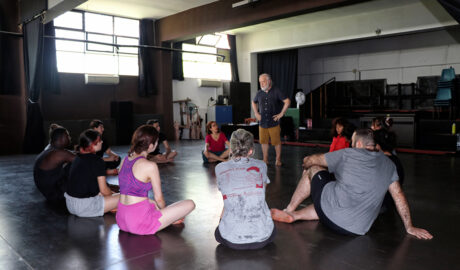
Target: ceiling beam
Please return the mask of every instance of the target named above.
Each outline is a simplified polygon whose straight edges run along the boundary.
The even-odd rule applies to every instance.
[[[238,28],[274,20],[337,7],[368,1],[370,0],[265,0],[261,0],[245,5],[234,8],[231,6],[239,0],[221,0],[209,4],[194,8],[157,20],[156,25],[157,37],[160,42],[184,40],[192,38],[200,35]]]
[[[49,9],[47,10],[45,18],[43,23],[45,24],[51,21],[60,15],[61,15],[66,12],[69,11],[83,3],[87,1],[85,0],[57,0],[53,1],[49,0],[48,5]]]

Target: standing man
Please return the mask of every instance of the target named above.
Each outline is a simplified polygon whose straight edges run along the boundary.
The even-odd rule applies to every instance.
[[[259,81],[262,91],[259,90],[252,102],[252,108],[256,118],[259,122],[259,141],[262,145],[263,161],[268,164],[268,153],[269,147],[268,143],[270,138],[272,146],[275,146],[276,156],[276,166],[282,166],[281,157],[280,120],[284,115],[290,104],[290,99],[276,87],[272,87],[272,81],[269,74],[264,73],[259,76]]]

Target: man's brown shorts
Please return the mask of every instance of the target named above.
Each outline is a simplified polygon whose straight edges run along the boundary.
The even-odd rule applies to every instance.
[[[277,125],[277,126],[269,128],[263,128],[259,126],[259,143],[262,144],[268,144],[270,138],[271,145],[275,146],[281,144],[280,135],[280,125]]]

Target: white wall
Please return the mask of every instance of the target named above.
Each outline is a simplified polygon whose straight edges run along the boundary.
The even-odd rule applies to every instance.
[[[440,30],[368,40],[354,41],[338,44],[311,47],[299,49],[298,76],[298,87],[302,89],[307,93],[333,77],[338,81],[376,79],[387,79],[387,84],[408,83],[415,83],[418,76],[427,76],[440,75],[443,68],[453,67],[460,74],[460,28],[447,30]]]
[[[444,9],[437,1],[429,0],[406,0],[392,1],[396,6],[389,6],[387,0],[375,0],[347,7],[317,12],[307,16],[296,17],[297,24],[283,27],[276,27],[275,22],[269,29],[247,34],[237,34],[238,65],[240,81],[251,82],[252,97],[257,90],[256,58],[255,53],[284,49],[304,47],[374,37],[389,36],[441,28],[458,24]],[[425,55],[424,50],[404,51],[400,56],[403,62],[418,61],[431,64],[435,54],[445,52],[445,48],[435,49],[436,45],[432,43],[428,59],[413,59]],[[357,59],[352,56],[350,58],[328,59],[329,62],[315,63],[319,65],[335,66],[334,61],[345,61],[341,64],[348,68],[357,65]],[[386,59],[385,56],[370,55],[368,61],[364,55],[360,65],[365,65],[366,61],[373,62],[372,57],[379,59]],[[406,69],[402,74],[409,80],[417,70]],[[373,71],[369,70],[367,74],[360,74],[365,77],[373,77]],[[435,72],[424,68],[419,71],[424,74]],[[354,79],[348,74],[342,74],[344,79]],[[381,34],[376,34],[376,29],[381,29]],[[399,76],[389,72],[391,77]],[[340,12],[346,9],[348,12]],[[354,14],[351,10],[357,10]],[[366,8],[370,6],[374,8]]]
[[[180,100],[184,100],[188,98],[195,104],[199,107],[199,112],[200,116],[203,120],[202,128],[203,136],[205,135],[206,115],[208,107],[208,101],[211,96],[216,101],[218,95],[221,95],[223,91],[222,87],[218,88],[212,87],[198,87],[198,80],[191,78],[186,78],[182,81],[173,80],[173,101]],[[180,109],[178,103],[174,103],[173,108],[174,117],[174,121],[180,122]],[[184,117],[184,124],[186,123]]]

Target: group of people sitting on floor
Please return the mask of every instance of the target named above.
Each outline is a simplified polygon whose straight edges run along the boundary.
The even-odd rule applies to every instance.
[[[93,120],[90,124],[90,128],[81,133],[75,151],[68,150],[71,140],[69,132],[63,127],[55,124],[50,125],[50,143],[37,158],[34,167],[34,180],[37,187],[47,200],[53,204],[65,205],[70,213],[82,217],[102,216],[105,212],[117,210],[117,221],[123,230],[139,234],[152,234],[174,222],[178,222],[194,209],[193,201],[184,201],[166,206],[162,195],[160,178],[156,162],[172,162],[177,153],[170,148],[163,134],[163,142],[168,150],[164,155],[157,149],[160,135],[158,121],[154,120],[136,130],[133,136],[131,149],[127,157],[122,162],[118,155],[111,150],[108,144],[103,141],[102,136],[104,129],[103,123],[99,120]],[[107,182],[106,178],[108,174],[119,175],[119,193],[112,191]],[[148,201],[148,191],[153,189],[155,201]]]
[[[275,237],[276,231],[273,221],[291,223],[298,220],[318,220],[337,233],[348,235],[363,235],[368,231],[381,211],[395,206],[402,219],[407,233],[422,239],[431,239],[432,235],[428,231],[413,226],[407,201],[401,187],[405,175],[401,163],[394,153],[396,138],[387,125],[372,129],[361,129],[354,131],[349,139],[350,126],[344,119],[336,119],[333,125],[335,144],[329,153],[306,156],[303,161],[303,174],[289,203],[284,210],[269,209],[265,199],[266,185],[270,183],[267,173],[267,166],[263,161],[254,159],[254,136],[244,129],[236,130],[228,141],[215,122],[208,123],[203,160],[209,162],[223,161],[215,167],[218,188],[222,194],[224,205],[219,224],[215,231],[216,242],[235,249],[256,249],[271,243]],[[61,126],[54,126],[50,132],[50,144],[37,158],[34,169],[34,179],[38,188],[50,202],[59,202],[64,200],[70,213],[83,217],[100,216],[109,211],[116,211],[116,221],[121,230],[141,235],[152,234],[172,224],[180,223],[195,207],[193,200],[185,200],[166,206],[162,191],[158,163],[172,161],[177,153],[171,150],[165,138],[161,135],[158,121],[152,121],[138,128],[133,134],[129,154],[122,160],[106,146],[102,139],[103,126],[93,121],[92,128],[85,131],[80,135],[77,153],[67,150],[70,140],[69,132]],[[112,191],[107,184],[106,177],[109,164],[120,162],[118,171],[119,193]],[[298,210],[299,205],[311,195],[313,204]],[[162,141],[167,151],[161,154],[157,146]],[[96,154],[101,150],[111,159],[104,160]],[[154,195],[154,201],[147,197],[151,189]]]

